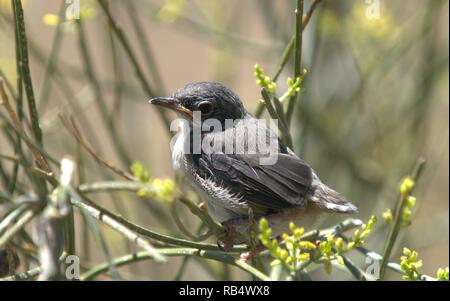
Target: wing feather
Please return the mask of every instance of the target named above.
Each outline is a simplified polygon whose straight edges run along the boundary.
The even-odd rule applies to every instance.
[[[297,157],[290,154],[285,154],[279,153],[277,162],[273,165],[260,165],[261,155],[247,154],[234,154],[214,153],[208,155],[202,154],[197,163],[201,166],[202,177],[212,179],[217,183],[230,189],[230,192],[238,194],[242,196],[242,201],[247,203],[253,208],[266,208],[270,210],[278,210],[293,207],[302,207],[306,206],[306,195],[311,186],[312,178],[312,170],[306,163]]]

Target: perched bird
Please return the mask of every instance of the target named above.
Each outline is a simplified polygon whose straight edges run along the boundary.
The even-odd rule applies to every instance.
[[[198,82],[189,84],[177,91],[171,97],[159,97],[151,99],[149,103],[171,109],[185,120],[172,148],[172,156],[174,168],[183,172],[207,203],[210,213],[216,220],[235,232],[231,244],[245,242],[248,233],[249,221],[248,214],[251,207],[255,220],[265,216],[276,235],[285,232],[291,220],[306,228],[315,227],[323,213],[354,213],[358,209],[338,193],[324,184],[310,166],[285,145],[273,130],[265,122],[261,122],[247,112],[238,96],[222,84],[211,82]],[[275,160],[264,162],[268,155],[274,156]],[[200,138],[196,140],[196,131]],[[197,143],[201,143],[203,147],[198,147]],[[211,131],[211,124],[216,125]],[[202,119],[196,120],[196,115]]]

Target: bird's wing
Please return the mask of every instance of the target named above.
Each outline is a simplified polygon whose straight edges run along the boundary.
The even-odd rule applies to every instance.
[[[278,153],[278,159],[274,165],[261,165],[260,162],[262,155],[254,154],[234,154],[214,153],[212,154],[202,154],[198,159],[197,163],[203,174],[200,176],[213,180],[216,184],[229,190],[230,193],[240,195],[243,202],[254,208],[265,208],[275,210],[293,207],[302,207],[306,206],[306,195],[310,187],[312,180],[312,170],[306,163],[294,155],[281,153]]]

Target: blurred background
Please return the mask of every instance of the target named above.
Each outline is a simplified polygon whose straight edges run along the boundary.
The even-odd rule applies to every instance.
[[[392,257],[398,262],[402,246],[417,250],[424,263],[423,272],[434,277],[438,267],[448,266],[449,256],[449,63],[449,2],[412,0],[338,1],[322,0],[304,32],[302,66],[309,70],[293,119],[294,150],[313,167],[325,182],[340,192],[360,208],[357,218],[366,220],[373,214],[380,218],[375,233],[367,242],[369,249],[382,253],[388,225],[380,217],[385,210],[394,207],[401,178],[410,173],[419,155],[427,159],[426,167],[415,192],[417,200],[411,225],[402,230]],[[190,81],[218,81],[228,86],[239,95],[249,111],[254,112],[261,96],[254,77],[254,64],[258,63],[269,76],[273,76],[294,29],[295,1],[253,0],[160,0],[108,1],[109,11],[120,26],[137,65],[144,73],[139,79],[129,54],[114,34],[103,11],[96,1],[81,0],[81,25],[64,21],[68,4],[62,0],[23,1],[30,59],[31,73],[47,151],[57,158],[69,154],[83,162],[83,176],[80,181],[90,182],[113,179],[118,177],[95,162],[62,127],[57,114],[63,113],[74,118],[87,141],[102,157],[127,171],[134,160],[141,161],[154,177],[173,177],[169,144],[171,137],[154,107],[146,104],[150,96],[168,95]],[[130,193],[93,195],[94,201],[139,224],[160,232],[182,237],[173,220],[166,204],[151,200],[143,200]],[[14,30],[9,0],[0,0],[0,70],[14,90],[16,81]],[[198,280],[229,279],[249,279],[248,275],[235,268],[193,257],[186,262],[186,270],[181,279]],[[145,280],[172,280],[183,263],[183,258],[171,258],[167,265],[144,261],[119,270],[123,279]],[[92,266],[106,259],[81,219],[77,216],[77,250],[83,266]],[[112,256],[119,256],[134,250],[122,237],[106,227],[102,227]],[[347,274],[335,269],[330,277],[319,268],[311,274],[313,279],[350,279]],[[286,79],[294,73],[291,59],[278,79],[278,91],[281,95],[287,87]],[[180,205],[179,210],[182,219],[189,228],[195,228],[199,221]],[[14,151],[4,130],[0,133],[0,154],[10,154]],[[12,164],[1,160],[1,172],[9,174]],[[326,226],[342,220],[342,215],[325,220]],[[363,267],[364,258],[356,254],[350,257]],[[388,274],[388,279],[400,279],[399,274]],[[5,189],[5,182],[0,181],[0,191]],[[312,2],[305,0],[305,12]]]

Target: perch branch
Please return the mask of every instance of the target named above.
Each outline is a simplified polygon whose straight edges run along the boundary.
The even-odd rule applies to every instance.
[[[166,249],[159,249],[160,253],[166,256],[195,256],[227,263],[235,266],[256,277],[258,280],[269,281],[271,278],[264,274],[250,265],[241,260],[222,252],[216,252],[212,251],[200,250],[193,248],[170,248]],[[153,259],[152,255],[147,252],[137,252],[114,259],[113,261],[116,266],[121,266],[148,259]],[[107,263],[103,263],[89,270],[80,277],[81,280],[89,280],[107,271]]]
[[[158,241],[166,243],[170,245],[194,248],[204,250],[218,251],[222,250],[216,245],[212,244],[194,242],[165,235],[158,233],[134,224],[121,217],[116,215],[101,207],[93,203],[86,200],[82,201],[78,198],[71,198],[72,205],[82,209],[96,219],[106,223],[111,223],[134,232],[139,235],[151,238]],[[236,246],[231,249],[231,252],[236,252],[238,253],[248,251],[247,246]]]

